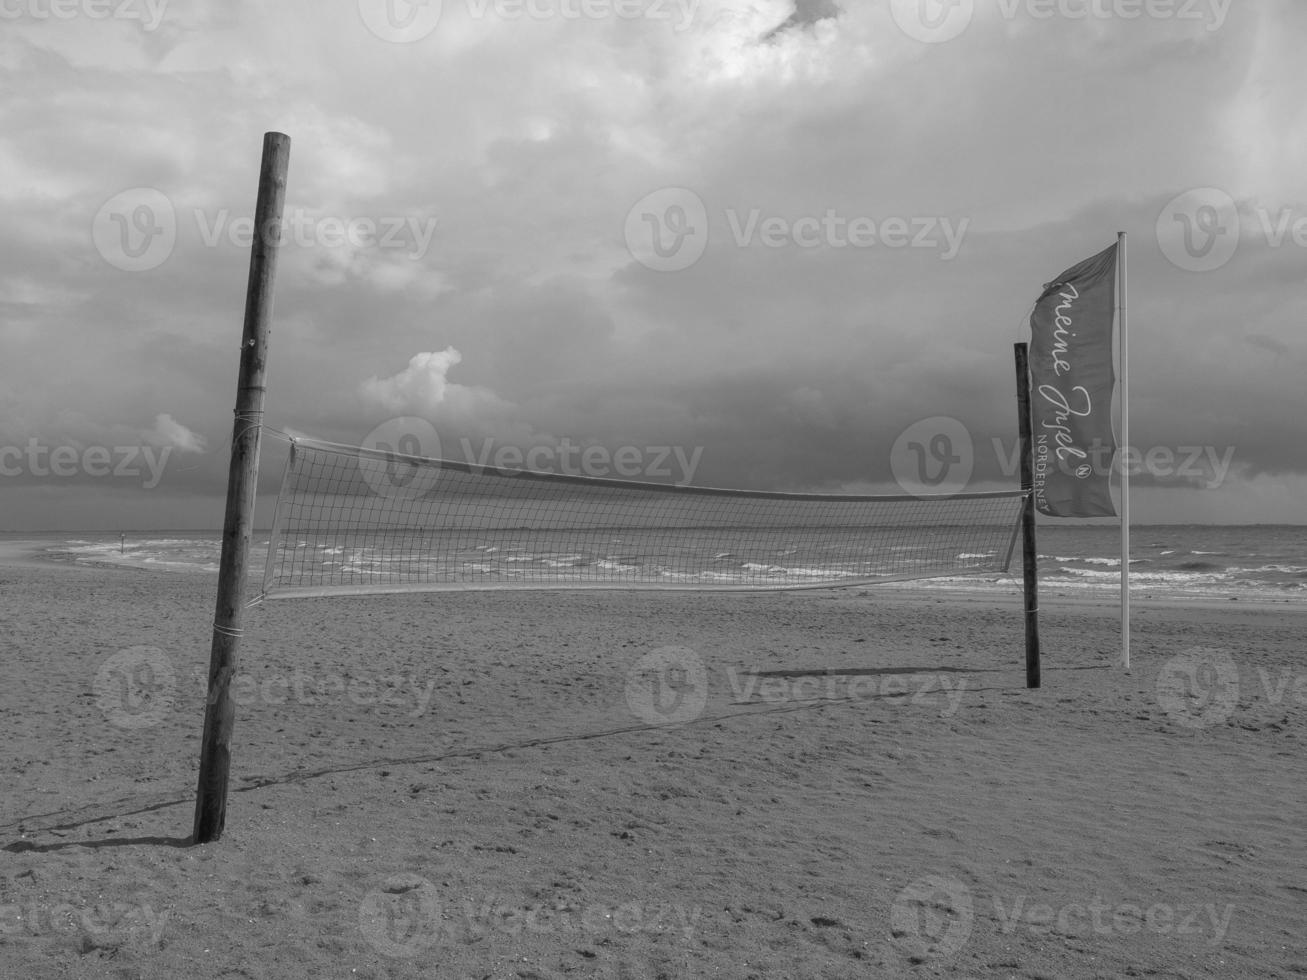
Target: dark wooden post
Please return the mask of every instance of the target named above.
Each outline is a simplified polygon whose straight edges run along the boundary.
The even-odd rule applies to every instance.
[[[264,402],[267,348],[288,167],[290,138],[272,131],[264,136],[248,281],[211,654],[192,843],[206,843],[219,839],[224,829],[230,765],[230,746],[235,714],[229,686],[237,670],[246,577],[256,495],[261,428]]]
[[[1032,689],[1041,687],[1040,664],[1040,647],[1038,629],[1037,558],[1035,535],[1035,504],[1033,492],[1033,453],[1030,406],[1030,388],[1028,364],[1028,344],[1016,343],[1015,348],[1019,420],[1020,475],[1022,488],[1027,494],[1022,510],[1022,549],[1026,674],[1027,687]]]

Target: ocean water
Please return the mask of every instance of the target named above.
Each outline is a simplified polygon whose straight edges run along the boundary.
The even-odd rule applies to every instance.
[[[1131,528],[1130,582],[1133,596],[1162,598],[1251,599],[1262,601],[1307,602],[1307,526],[1241,526],[1154,525]],[[365,581],[382,571],[423,563],[428,571],[439,562],[441,573],[487,580],[551,579],[560,584],[602,584],[610,575],[614,581],[640,565],[674,568],[673,557],[694,547],[691,540],[680,542],[633,534],[612,538],[606,547],[584,554],[560,548],[542,537],[518,537],[511,543],[465,540],[439,557],[383,549],[316,546],[309,562]],[[85,564],[118,565],[170,574],[216,575],[221,538],[217,532],[132,531],[123,533],[3,534],[0,540],[32,542],[34,552],[47,559]],[[1063,524],[1037,530],[1040,588],[1046,594],[1114,595],[1120,589],[1120,539],[1117,527]],[[875,567],[852,569],[844,556],[826,562],[820,545],[797,539],[788,547],[768,554],[750,553],[746,539],[737,547],[703,556],[706,572],[716,584],[801,585],[823,578],[858,580],[876,576]],[[954,575],[907,584],[915,589],[1014,591],[1020,580],[1019,548],[1009,572]],[[251,583],[262,581],[269,535],[256,533],[251,554]],[[955,556],[961,565],[990,566],[1003,557],[994,553],[959,550]],[[911,553],[895,560],[912,564]],[[928,545],[937,551],[938,539]]]

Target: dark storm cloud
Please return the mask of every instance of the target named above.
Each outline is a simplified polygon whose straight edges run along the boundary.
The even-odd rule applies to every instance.
[[[833,0],[796,0],[795,9],[784,21],[763,36],[763,41],[772,41],[785,32],[812,26],[822,20],[839,18],[840,8]]]

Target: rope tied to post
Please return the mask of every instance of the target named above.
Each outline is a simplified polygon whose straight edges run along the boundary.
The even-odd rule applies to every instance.
[[[236,423],[246,423],[246,427],[238,432],[236,439],[240,440],[245,438],[251,430],[262,428],[264,411],[260,409],[243,412],[238,409],[233,412]]]

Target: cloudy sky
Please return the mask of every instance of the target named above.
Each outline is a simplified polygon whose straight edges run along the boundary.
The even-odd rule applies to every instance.
[[[1131,488],[1135,521],[1307,522],[1307,440],[1303,439],[1307,242],[1307,5],[1289,0],[804,0],[299,0],[0,0],[0,529],[219,527],[262,134],[280,130],[292,139],[266,408],[270,426],[354,445],[409,437],[457,459],[540,446],[535,462],[567,469],[586,445],[644,466],[644,476],[716,485],[815,490],[896,490],[937,431],[978,488],[1011,485],[1015,411],[1012,350],[1044,281],[1129,233],[1131,443],[1150,456]],[[265,440],[263,491],[274,493],[285,444]]]

